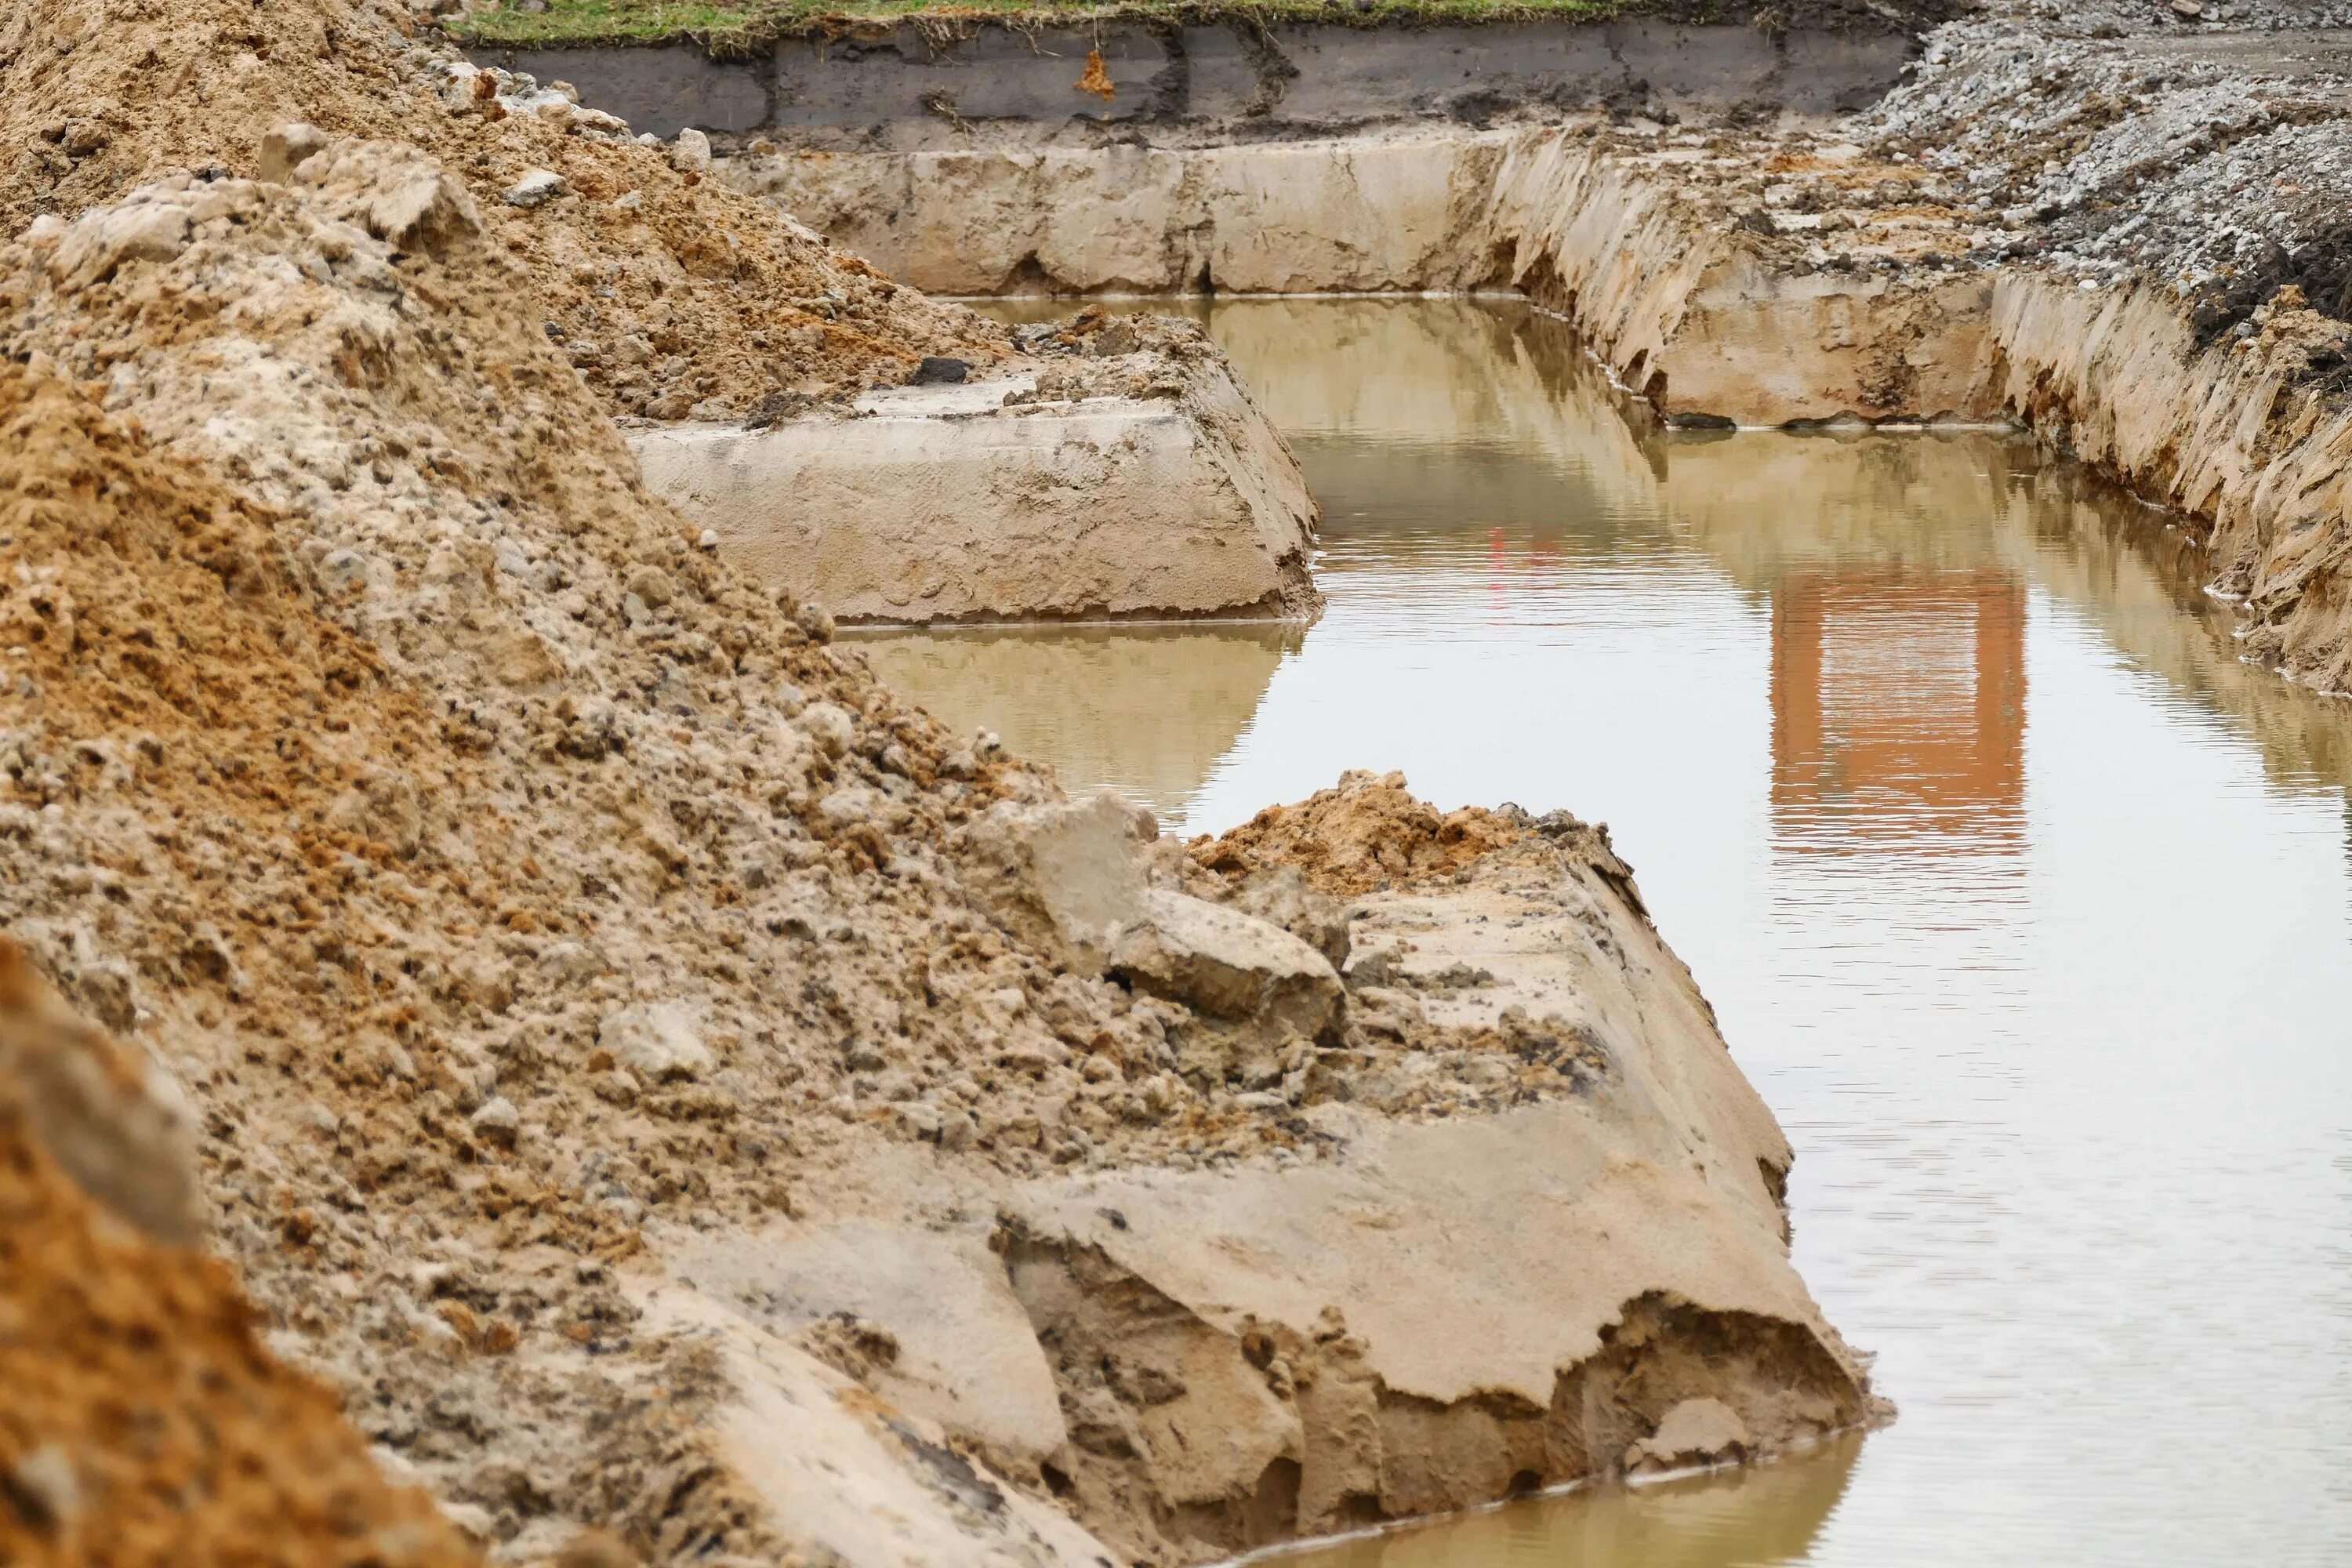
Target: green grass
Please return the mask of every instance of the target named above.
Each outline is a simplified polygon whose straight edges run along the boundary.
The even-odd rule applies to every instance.
[[[1135,18],[1185,22],[1245,21],[1262,25],[1317,21],[1366,26],[1549,19],[1593,21],[1641,7],[1644,0],[748,0],[748,4],[702,0],[549,0],[544,11],[528,12],[508,0],[500,9],[455,18],[447,29],[463,43],[515,47],[644,43],[692,39],[722,55],[747,52],[782,37],[820,35],[864,24],[917,18],[948,26],[992,20],[1024,26]]]

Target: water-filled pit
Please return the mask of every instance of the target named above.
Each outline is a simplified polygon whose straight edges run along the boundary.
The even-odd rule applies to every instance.
[[[2168,523],[2002,433],[1693,435],[1639,430],[1558,325],[1522,308],[1465,300],[1261,300],[1167,306],[1199,313],[1296,445],[1327,514],[1318,570],[1329,612],[1307,632],[1228,626],[975,629],[857,638],[877,672],[943,718],[1056,765],[1066,788],[1116,787],[1185,834],[1225,829],[1265,802],[1301,798],[1350,766],[1399,770],[1440,805],[1508,801],[1603,820],[1800,1153],[1790,1192],[1798,1266],[1902,1412],[1888,1429],[1758,1471],[1541,1500],[1310,1552],[1301,1563],[1589,1565],[2342,1563],[2352,1542],[2352,1062],[2342,1049],[2352,1008],[2352,710],[2237,660],[2228,611],[2202,595],[2200,552]]]

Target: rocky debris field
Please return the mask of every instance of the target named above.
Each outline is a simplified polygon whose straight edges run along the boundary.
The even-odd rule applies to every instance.
[[[2352,314],[2352,272],[2346,271],[2346,215],[2327,195],[2352,168],[2352,30],[2184,30],[2133,7],[2118,7],[2116,19],[2074,37],[2022,36],[2012,23],[1983,21],[1945,28],[1927,48],[1916,79],[1861,122],[1886,153],[1905,153],[1923,168],[1958,216],[1977,226],[1969,249],[1994,261],[2026,261],[2084,283],[2143,278],[2170,286],[2187,300],[2201,341],[2237,331],[2284,285],[2296,286],[2311,307],[2339,321]]]

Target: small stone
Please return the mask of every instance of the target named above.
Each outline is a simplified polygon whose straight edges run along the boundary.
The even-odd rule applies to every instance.
[[[1720,1400],[1706,1397],[1683,1400],[1665,1413],[1653,1435],[1630,1445],[1622,1461],[1629,1472],[1645,1473],[1741,1460],[1752,1453],[1753,1440],[1738,1415]]]
[[[714,1060],[686,1008],[677,1004],[652,1004],[628,1008],[607,1016],[599,1026],[597,1042],[642,1081],[654,1082],[695,1079],[712,1066]]]
[[[511,1145],[518,1136],[520,1120],[518,1110],[505,1096],[495,1096],[484,1103],[469,1119],[469,1124],[477,1135],[488,1142],[502,1145]]]
[[[855,722],[846,710],[831,702],[815,702],[803,710],[795,722],[827,757],[840,757],[855,740]]]
[[[464,1534],[478,1544],[494,1543],[497,1538],[497,1519],[488,1509],[477,1504],[444,1500],[440,1505],[444,1516]]]
[[[1138,987],[1217,1017],[1261,1022],[1311,1038],[1322,1037],[1336,1031],[1346,1002],[1339,976],[1322,952],[1279,927],[1239,910],[1165,889],[1149,888],[1139,898],[1139,915],[1121,929],[1110,954],[1110,973]]]
[[[545,169],[534,169],[502,194],[509,205],[532,210],[569,190],[568,182],[560,174]]]
[[[80,1485],[70,1458],[61,1446],[52,1443],[34,1450],[17,1462],[5,1478],[5,1485],[0,1489],[16,1506],[16,1511],[37,1532],[52,1537],[65,1532],[82,1511],[83,1501]]]
[[[357,551],[346,548],[331,551],[319,562],[316,569],[322,586],[331,593],[341,595],[365,583],[369,563],[367,556]]]
[[[688,127],[679,132],[671,148],[670,160],[674,167],[684,173],[698,174],[708,173],[712,163],[711,145],[707,135],[698,129]]]
[[[965,885],[992,912],[1000,927],[1076,970],[1099,973],[1123,926],[1136,918],[1143,880],[1131,836],[1131,817],[1126,804],[1106,792],[1084,802],[1033,805],[1002,803],[966,828]]]
[[[317,126],[300,121],[276,125],[263,136],[257,163],[257,174],[263,181],[282,184],[289,180],[296,168],[310,155],[325,149],[333,140]]]
[[[919,386],[924,385],[961,384],[966,382],[971,366],[968,362],[958,358],[940,356],[924,356],[910,377],[909,384]]]
[[[73,118],[66,121],[60,145],[69,156],[79,158],[85,157],[102,150],[110,143],[110,135],[100,121],[87,118]]]
[[[2198,20],[2204,15],[2204,9],[2200,0],[2171,0],[2170,9],[2175,16],[2185,20]]]
[[[584,944],[572,941],[562,941],[551,944],[539,955],[538,965],[541,973],[550,979],[572,984],[585,983],[603,972],[604,964],[602,955]]]
[[[874,790],[862,785],[847,785],[826,795],[819,804],[819,813],[833,829],[839,831],[874,818],[881,801]]]
[[[647,565],[641,567],[630,576],[625,586],[649,607],[658,609],[670,604],[674,596],[674,588],[669,577],[657,567]]]

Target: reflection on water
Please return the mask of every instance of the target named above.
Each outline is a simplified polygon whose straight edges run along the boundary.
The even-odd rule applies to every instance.
[[[1906,855],[1975,850],[2013,858],[2023,839],[2025,592],[2016,573],[2002,569],[1865,569],[1790,571],[1770,595],[1771,813],[1778,844],[1787,848],[1836,851],[1868,845]]]
[[[1848,1436],[1808,1454],[1801,1461],[1618,1490],[1579,1490],[1487,1510],[1434,1526],[1409,1527],[1350,1540],[1327,1551],[1271,1554],[1262,1561],[1286,1565],[1314,1563],[1323,1568],[1717,1568],[1798,1560],[1812,1544],[1846,1486],[1860,1441]]]
[[[1260,702],[1286,649],[1297,651],[1303,637],[1297,627],[1262,626],[1186,627],[999,628],[936,636],[843,636],[861,647],[877,676],[958,731],[992,730],[1014,754],[1050,762],[1073,787],[1111,787],[1171,818],[1178,817],[1217,761],[1232,749]]]
[[[1552,325],[1522,310],[1449,301],[1220,301],[1204,317],[1293,439],[1328,514],[1318,570],[1330,611],[1295,645],[1237,631],[919,635],[865,647],[917,696],[1059,764],[1066,784],[1120,786],[1189,830],[1213,830],[1331,783],[1343,767],[1398,768],[1441,805],[1506,800],[1604,819],[1801,1155],[1790,1192],[1799,1266],[1904,1414],[1853,1453],[1783,1465],[1737,1485],[1553,1499],[1292,1560],[1412,1563],[2338,1563],[2352,1554],[2352,712],[2237,662],[2225,613],[2202,596],[2195,546],[2011,437],[1664,434],[1629,420]]]

